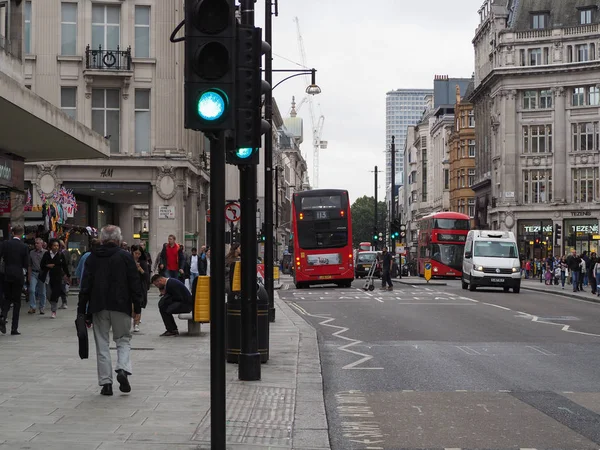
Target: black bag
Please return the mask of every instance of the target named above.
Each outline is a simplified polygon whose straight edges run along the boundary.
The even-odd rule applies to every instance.
[[[79,355],[81,359],[88,359],[89,355],[89,348],[88,333],[87,326],[85,320],[85,316],[82,314],[78,314],[75,323],[77,334],[79,346]]]

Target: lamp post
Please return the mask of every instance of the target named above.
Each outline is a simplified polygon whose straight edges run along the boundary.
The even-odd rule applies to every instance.
[[[265,253],[264,257],[265,277],[265,286],[269,300],[269,322],[275,322],[274,295],[274,281],[273,277],[274,259],[273,201],[273,136],[272,129],[265,137],[264,153],[265,157],[265,171],[264,175],[265,195]],[[265,55],[265,81],[272,86],[272,77],[274,72],[285,72],[293,74],[283,79],[273,86],[270,91],[266,93],[264,103],[265,119],[272,126],[272,91],[278,86],[285,81],[298,76],[311,74],[311,83],[306,89],[306,94],[313,95],[321,93],[321,89],[316,83],[316,69],[272,69],[272,18],[273,14],[277,15],[277,0],[265,0],[265,42],[270,46]],[[275,4],[275,12],[272,11]]]

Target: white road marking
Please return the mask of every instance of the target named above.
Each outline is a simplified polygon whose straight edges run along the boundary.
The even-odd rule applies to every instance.
[[[569,412],[571,414],[573,414],[573,410],[572,412],[569,408],[563,407],[558,407],[559,410],[561,410]]]
[[[385,303],[384,302],[381,298],[375,298],[375,300],[381,303]]]
[[[458,349],[471,356],[477,355],[481,355],[482,354],[475,350],[470,347],[466,346],[456,346]]]
[[[550,325],[556,326],[560,326],[562,331],[569,333],[571,333],[589,336],[596,337],[600,337],[600,334],[591,333],[579,331],[574,330],[570,329],[570,326],[559,323],[551,322],[542,320],[537,316],[524,312],[516,311],[520,314],[525,318],[529,318],[533,322]]]
[[[420,406],[411,405],[411,407],[417,409],[420,416],[424,415],[423,410],[422,412],[422,407]]]
[[[544,355],[549,356],[556,356],[554,353],[550,352],[549,351],[537,346],[525,346]]]
[[[509,308],[494,304],[484,302],[483,304],[486,305],[494,307],[501,309],[510,311],[511,309]]]
[[[477,406],[482,407],[485,411],[485,412],[489,413],[490,412],[489,410],[485,404],[477,404]]]
[[[479,303],[479,301],[477,300],[462,296],[460,297],[458,297],[458,299],[470,301],[475,303]]]

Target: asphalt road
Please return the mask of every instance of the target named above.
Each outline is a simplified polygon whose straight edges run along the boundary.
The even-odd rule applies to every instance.
[[[331,443],[334,450],[374,449],[600,449],[600,305],[564,297],[523,290],[518,294],[482,289],[472,292],[462,290],[458,281],[450,281],[447,286],[414,286],[397,284],[393,292],[365,292],[357,280],[351,288],[317,287],[295,291],[292,286],[279,292],[280,296],[316,328],[319,338]]]

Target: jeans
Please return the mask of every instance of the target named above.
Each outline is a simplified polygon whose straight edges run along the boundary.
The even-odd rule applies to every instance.
[[[165,276],[168,278],[172,278],[179,279],[179,271],[177,270],[165,270]]]
[[[96,347],[97,359],[98,384],[101,386],[107,384],[112,384],[112,364],[110,352],[110,330],[112,326],[113,339],[116,345],[117,351],[117,361],[116,370],[124,370],[129,376],[132,372],[130,357],[131,344],[131,316],[122,312],[103,310],[93,315],[93,329]]]
[[[46,284],[38,279],[39,272],[32,272],[30,279],[29,293],[29,297],[30,309],[37,309],[38,300],[39,298],[39,310],[43,310],[45,308],[46,300]]]
[[[190,272],[190,276],[189,280],[190,284],[190,290],[194,289],[193,288],[193,286],[194,280],[200,275],[197,273]]]
[[[572,284],[573,288],[573,292],[576,292],[578,289],[579,280],[580,274],[578,271],[572,270],[571,269]]]
[[[6,321],[11,303],[13,304],[11,331],[18,331],[20,309],[21,307],[21,296],[23,285],[23,283],[8,281],[4,281],[3,286],[4,302],[3,300],[0,316]]]
[[[600,287],[600,272],[596,272],[595,276],[596,280],[597,288],[596,292],[600,295],[600,290],[598,290],[598,287]]]
[[[561,271],[561,275],[560,276],[561,280],[561,284],[564,289],[565,284],[566,276],[566,275],[565,271]]]
[[[388,287],[393,287],[393,285],[391,279],[391,271],[387,270],[389,271],[383,271],[382,276],[382,288],[385,288],[387,282]]]

